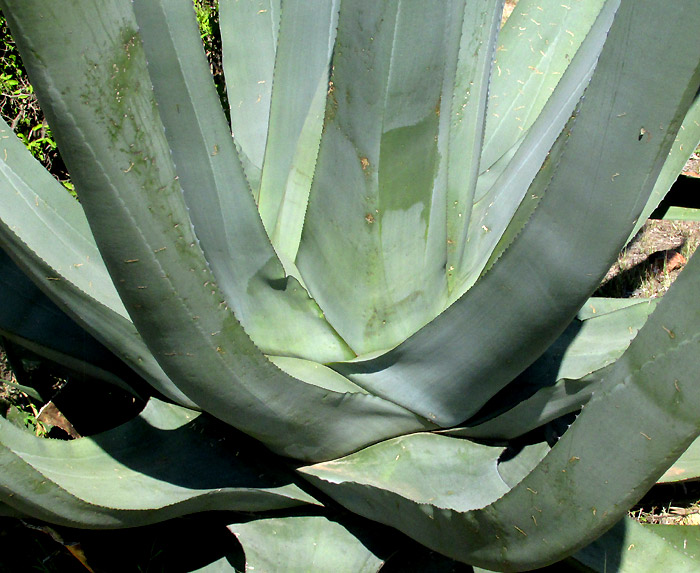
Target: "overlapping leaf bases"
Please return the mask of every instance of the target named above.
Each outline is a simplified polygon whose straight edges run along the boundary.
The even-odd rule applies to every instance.
[[[4,125],[0,174],[2,247],[25,273],[73,319],[173,403],[153,400],[140,418],[105,434],[66,444],[38,442],[10,428],[2,433],[3,505],[45,520],[94,527],[132,526],[204,510],[260,511],[307,504],[295,514],[230,525],[252,566],[279,568],[285,553],[301,568],[336,569],[339,550],[352,555],[354,570],[378,570],[385,553],[364,546],[334,504],[395,528],[443,555],[492,570],[522,570],[561,560],[600,536],[660,477],[700,431],[692,377],[698,370],[698,262],[691,262],[678,283],[658,306],[589,298],[642,214],[659,201],[685,151],[675,141],[681,125],[697,121],[699,17],[690,0],[675,0],[673,10],[652,1],[521,2],[502,30],[500,0],[429,2],[222,0],[219,5],[231,126],[226,121],[208,70],[189,0],[52,3],[4,0],[2,5],[80,197],[75,203],[26,154]],[[274,453],[259,459],[237,456],[216,444],[210,415],[251,436]],[[551,450],[547,443],[516,447],[519,437],[581,409],[582,413]],[[325,492],[313,497],[300,487],[301,479]],[[144,447],[155,448],[154,464],[144,462]],[[317,498],[332,512],[321,518]],[[253,478],[260,463],[271,472]],[[618,532],[599,544],[618,544]],[[212,467],[209,477],[189,468]],[[50,348],[50,336],[32,342]]]

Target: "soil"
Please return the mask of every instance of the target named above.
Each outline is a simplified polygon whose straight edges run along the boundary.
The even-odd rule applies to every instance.
[[[636,297],[646,297],[653,298],[663,295],[682,270],[690,257],[700,243],[700,221],[683,221],[649,220],[626,248],[620,253],[618,260],[608,272],[596,295],[619,298]]]
[[[685,175],[698,178],[700,175],[700,146],[689,159],[682,173]]]

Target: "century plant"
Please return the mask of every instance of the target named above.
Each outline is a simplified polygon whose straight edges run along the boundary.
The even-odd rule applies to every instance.
[[[0,498],[5,513],[87,528],[133,527],[205,510],[274,513],[231,523],[251,570],[377,570],[391,550],[359,541],[385,523],[427,548],[477,567],[514,571],[539,567],[573,555],[589,567],[694,567],[691,557],[625,520],[597,542],[666,471],[699,434],[700,261],[695,256],[661,302],[590,298],[616,256],[664,194],[699,140],[700,14],[694,0],[522,0],[503,28],[501,0],[219,0],[220,21],[230,126],[211,78],[190,0],[1,0],[2,7],[78,193],[78,203],[31,158],[6,124],[0,142],[1,244],[9,258],[4,263],[2,334],[59,363],[128,388],[144,378],[154,393],[140,416],[110,431],[70,441],[41,440],[0,419]],[[131,368],[126,374],[100,346],[81,344],[85,330]],[[53,303],[41,300],[12,265],[17,265]],[[50,322],[28,321],[28,310]],[[347,510],[368,519],[363,527]]]

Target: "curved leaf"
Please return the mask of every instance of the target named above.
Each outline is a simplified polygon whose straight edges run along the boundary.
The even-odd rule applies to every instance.
[[[79,361],[87,367],[93,366],[95,370],[124,370],[124,364],[65,314],[29,280],[11,260],[4,251],[0,250],[0,315],[0,331],[3,335],[22,340],[38,349],[42,348],[55,356],[62,355],[69,360]]]
[[[658,571],[684,573],[697,569],[698,547],[698,539],[694,527],[674,526],[652,526],[642,525],[629,518],[625,518],[594,542],[574,555],[574,559],[597,573],[605,573],[612,571],[619,573],[654,573]]]
[[[0,497],[2,502],[33,517],[64,525],[97,528],[128,527],[153,523],[194,512],[213,510],[257,511],[282,508],[317,502],[293,483],[286,471],[278,467],[255,447],[248,449],[216,431],[216,427],[196,412],[151,399],[145,410],[135,419],[113,430],[94,436],[65,441],[36,438],[0,419],[0,464],[4,468],[0,477]]]
[[[687,113],[669,154],[647,203],[629,237],[629,241],[634,237],[642,226],[662,200],[678,177],[689,158],[700,142],[700,95],[697,95],[693,104]],[[689,216],[693,210],[687,210]],[[679,219],[687,218],[679,215]],[[695,221],[698,217],[696,211]],[[688,220],[694,218],[688,216]]]
[[[509,132],[502,126],[510,126],[510,136],[518,138],[517,142],[490,167],[487,157],[482,157],[482,171],[476,183],[468,226],[461,237],[463,251],[454,263],[455,284],[449,300],[454,301],[470,288],[493,260],[499,257],[498,244],[507,247],[520,232],[526,221],[518,221],[518,216],[529,219],[557,167],[554,160],[568,141],[566,135],[574,124],[576,106],[588,85],[609,32],[617,3],[609,2],[600,9],[600,2],[586,3],[584,8],[593,12],[580,20],[574,30],[586,29],[587,33],[579,47],[577,42],[565,49],[571,39],[567,25],[572,23],[570,9],[565,20],[547,26],[550,33],[537,31],[545,39],[507,35],[499,41],[499,51],[492,81],[497,83],[504,75],[508,76],[506,91],[518,91],[518,109],[512,112],[516,119],[497,105],[500,100],[499,94],[491,94],[489,107],[490,119],[500,121],[500,113],[506,113],[492,141],[509,140]],[[543,61],[553,57],[560,60],[545,81],[536,66],[527,66],[526,87],[517,83],[525,70],[522,62],[515,63],[509,54],[516,54],[525,60],[541,58],[532,44],[543,46]],[[538,18],[565,10],[562,6],[546,4],[537,8]],[[519,116],[529,105],[539,111],[535,117],[523,119]],[[496,72],[501,70],[498,60],[505,56],[507,60],[503,63],[506,71],[499,76]],[[541,82],[546,95],[536,99]],[[565,50],[573,56],[571,63],[563,57]],[[589,20],[592,15],[598,15],[591,27]],[[509,73],[511,64],[520,72]],[[581,16],[579,4],[574,20]],[[525,213],[518,213],[525,203]]]
[[[383,564],[382,560],[377,557],[343,526],[324,517],[294,517],[262,519],[229,525],[229,529],[234,533],[243,547],[246,558],[246,570],[265,571],[332,571],[352,573],[367,573],[379,571]]]
[[[476,416],[469,420],[467,427],[446,430],[444,434],[477,439],[512,439],[569,413],[579,410],[598,388],[605,369],[610,368],[623,353],[655,307],[655,301],[591,298],[586,306],[587,310],[579,313],[583,320],[575,320],[541,357],[486,404]]]
[[[482,138],[479,124],[469,128],[470,114],[462,124],[459,116],[470,77],[480,85],[495,38],[491,33],[496,14],[496,0],[469,3],[453,0],[437,11],[431,3],[394,2],[341,3],[333,65],[332,88],[329,94],[324,130],[296,263],[310,291],[334,327],[359,355],[392,347],[440,312],[446,300],[446,248],[445,225],[448,178],[460,179]],[[458,72],[465,73],[465,86],[455,79]],[[459,156],[462,144],[473,151],[464,150],[465,158]],[[455,169],[455,175],[448,174],[448,165]]]
[[[67,7],[26,1],[5,12],[26,55],[25,62],[60,145],[64,140],[63,157],[69,167],[104,258],[125,305],[132,310],[136,327],[165,371],[182,392],[208,412],[260,440],[278,453],[309,460],[329,459],[377,441],[412,431],[432,428],[432,424],[401,407],[371,395],[335,392],[294,379],[270,363],[254,344],[227,304],[193,231],[152,93],[144,56],[130,2],[118,0],[109,3],[82,0]],[[90,27],[103,40],[97,43],[80,31]],[[104,99],[98,107],[82,104],[92,98]]]
[[[362,472],[346,472],[346,458],[299,469],[309,480],[351,510],[401,530],[427,546],[464,562],[498,570],[514,570],[546,565],[573,553],[610,528],[655,482],[700,433],[700,419],[696,406],[700,396],[700,387],[694,382],[700,365],[700,300],[697,296],[697,286],[700,282],[700,257],[693,258],[624,353],[605,373],[599,388],[573,424],[540,463],[503,497],[481,508],[464,512],[455,507],[429,503],[424,499],[442,479],[414,457],[410,466],[410,487],[404,482],[375,483]],[[394,442],[385,442],[354,454],[353,460],[372,460],[377,451],[391,448]],[[464,447],[459,440],[445,437],[447,447],[455,451]],[[673,379],[665,375],[673,368]]]
[[[700,478],[700,440],[695,440],[659,479],[659,483],[670,483],[688,480],[692,480]]]
[[[228,303],[249,335],[265,353],[297,356],[322,362],[355,355],[325,320],[322,312],[295,278],[287,276],[267,236],[249,188],[214,87],[198,33],[193,7],[189,1],[159,2],[149,0],[133,2],[157,104],[178,177],[198,241]],[[330,26],[320,24],[322,31],[328,36]],[[275,81],[284,87],[286,77]],[[293,13],[288,16],[293,23],[297,15]],[[291,167],[282,165],[279,169],[289,171]],[[316,52],[316,44],[308,48]],[[275,122],[273,130],[280,130]]]
[[[533,362],[560,335],[596,287],[618,253],[646,201],[700,81],[696,55],[700,49],[700,38],[695,32],[700,22],[684,19],[682,24],[655,3],[624,4],[617,14],[594,75],[581,104],[573,130],[562,136],[569,139],[558,157],[549,157],[556,165],[551,181],[536,179],[529,192],[542,197],[529,222],[486,274],[461,298],[405,342],[378,358],[332,366],[372,393],[391,400],[445,427],[456,425],[473,415],[495,394]],[[636,55],[642,50],[647,55],[643,63]],[[655,21],[653,32],[648,31],[647,21]]]
[[[557,0],[519,0],[517,7],[501,30],[494,63],[494,72],[490,82],[488,118],[481,161],[481,172],[492,169],[497,160],[515,145],[535,122],[582,44],[586,40],[595,21],[606,2],[601,0],[564,4]]]
[[[116,291],[95,244],[82,208],[49,173],[41,167],[12,132],[5,122],[0,118],[2,157],[0,161],[0,195],[4,207],[0,217],[0,245],[45,294],[83,328],[108,348],[164,395],[186,407],[198,407],[174,386],[149,352],[131,321]]]
[[[464,512],[487,505],[504,495],[509,489],[498,472],[497,462],[504,448],[486,446],[435,434],[414,434],[385,441],[340,459],[301,469],[302,473],[333,483],[351,483],[361,485],[356,491],[389,492],[407,498],[419,505],[453,509],[457,512]],[[373,492],[356,503],[371,507]],[[333,488],[327,490],[334,497]],[[321,489],[326,489],[321,483]],[[343,503],[342,495],[339,500]]]
[[[333,52],[340,0],[308,0],[301,2],[284,2],[280,24],[270,107],[270,122],[258,200],[260,215],[276,251],[290,273],[299,276],[293,265],[299,244],[323,126],[326,97],[329,89],[330,63]]]

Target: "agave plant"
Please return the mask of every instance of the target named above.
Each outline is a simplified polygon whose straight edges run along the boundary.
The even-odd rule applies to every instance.
[[[393,527],[428,549],[476,567],[511,571],[537,568],[573,555],[592,569],[674,563],[690,571],[692,558],[639,526],[623,521],[597,542],[668,469],[699,434],[700,261],[695,257],[661,302],[590,298],[619,251],[663,196],[700,137],[700,14],[692,0],[523,1],[502,28],[500,0],[310,0],[221,0],[219,6],[230,125],[211,78],[190,0],[76,0],[69,3],[3,0],[1,4],[79,195],[78,203],[33,161],[6,124],[2,124],[0,243],[4,251],[2,334],[59,363],[129,389],[145,379],[152,388],[147,406],[133,421],[103,433],[66,442],[36,438],[0,419],[2,512],[70,526],[97,528],[132,527],[213,509],[247,513],[229,527],[243,547],[249,569],[377,571],[387,554],[362,540],[374,521]]]

